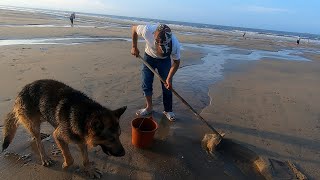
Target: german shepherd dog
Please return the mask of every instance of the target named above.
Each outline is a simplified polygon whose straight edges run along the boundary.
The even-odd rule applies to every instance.
[[[37,80],[25,86],[18,95],[15,101],[13,109],[7,116],[5,120],[4,130],[3,151],[7,148],[12,141],[20,122],[27,129],[34,138],[41,157],[42,165],[49,166],[54,162],[46,155],[40,136],[40,124],[45,121],[49,122],[54,128],[53,136],[57,145],[62,152],[64,158],[64,162],[61,168],[66,169],[73,164],[74,161],[69,151],[68,144],[73,143],[77,144],[81,152],[84,167],[86,172],[91,176],[101,176],[97,172],[95,168],[90,165],[88,157],[87,147],[95,147],[99,145],[106,154],[119,157],[125,155],[125,151],[119,139],[121,132],[119,124],[119,118],[126,111],[126,106],[115,110],[109,110],[91,99],[81,92],[70,87],[60,82],[53,80]]]

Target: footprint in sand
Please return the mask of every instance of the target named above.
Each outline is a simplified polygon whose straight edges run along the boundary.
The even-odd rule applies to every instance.
[[[50,74],[47,70],[47,68],[43,67],[41,67],[41,69],[44,75],[48,76]]]
[[[62,151],[60,149],[56,148],[55,148],[51,150],[51,155],[54,157],[61,157],[62,153]]]
[[[31,153],[23,155],[18,155],[20,154],[10,152],[6,152],[4,155],[6,156],[4,157],[10,157],[16,159],[16,162],[20,162],[24,164],[24,165],[28,164],[31,160]]]
[[[45,139],[51,136],[49,134],[41,133],[40,132],[40,136],[41,140]]]
[[[89,74],[86,72],[80,73],[80,75],[84,77]]]
[[[262,139],[261,142],[266,145],[269,146],[271,145],[270,142],[266,141],[268,140]]]
[[[31,70],[31,68],[26,68],[28,69],[22,69],[18,71],[21,73],[21,74],[27,71]]]
[[[21,160],[25,162],[23,163],[26,163],[30,161],[31,161],[31,153],[28,154],[20,156],[18,160]]]
[[[32,49],[30,48],[26,48],[22,47],[24,48],[20,48],[24,50],[25,49]]]
[[[76,71],[79,71],[80,69],[81,68],[77,67],[72,66],[72,69]]]
[[[12,100],[9,98],[5,98],[7,99],[3,99],[3,102],[7,102]]]

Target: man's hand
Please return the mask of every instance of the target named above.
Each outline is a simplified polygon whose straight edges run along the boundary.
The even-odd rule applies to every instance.
[[[171,79],[166,79],[166,82],[165,87],[169,90],[173,89],[172,88],[172,79],[170,78]]]
[[[168,75],[166,81],[165,87],[170,90],[172,89],[172,78],[176,72],[179,67],[180,63],[180,60],[173,60],[173,63],[171,67]]]
[[[135,56],[135,57],[139,57],[139,53],[140,53],[139,49],[135,47],[132,47],[131,52],[131,54]]]
[[[135,26],[132,26],[132,45],[131,54],[135,56],[135,57],[139,57],[139,53],[140,53],[137,47],[138,37],[137,30],[137,26],[133,25]]]

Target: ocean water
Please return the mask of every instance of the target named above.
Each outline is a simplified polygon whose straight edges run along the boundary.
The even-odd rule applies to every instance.
[[[282,41],[296,41],[299,36],[304,40],[308,41],[309,43],[313,43],[320,44],[320,35],[316,34],[302,33],[289,32],[258,29],[239,27],[226,26],[207,24],[185,22],[154,19],[131,17],[110,15],[94,14],[88,13],[76,12],[76,21],[82,23],[82,25],[75,25],[81,27],[93,27],[97,28],[106,27],[110,27],[129,28],[133,24],[158,23],[163,23],[168,24],[171,28],[175,30],[179,33],[187,35],[202,34],[208,34],[216,32],[226,33],[230,33],[241,36],[245,31],[247,36],[255,37],[268,38],[276,39]],[[24,11],[36,13],[43,13],[52,17],[53,18],[63,20],[68,20],[69,16],[71,12],[54,10],[38,9],[28,8],[1,6],[0,4],[0,10],[3,9],[20,11]],[[61,27],[61,25],[54,25],[28,24],[29,27],[35,26],[40,27]],[[0,26],[12,26],[14,25],[8,24],[0,24]]]

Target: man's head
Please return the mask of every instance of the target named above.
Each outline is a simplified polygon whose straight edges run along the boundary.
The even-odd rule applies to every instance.
[[[159,55],[161,57],[166,57],[170,55],[172,51],[172,35],[171,30],[168,26],[164,24],[160,24],[157,28],[154,34],[155,40],[155,44],[157,51],[157,55]]]

